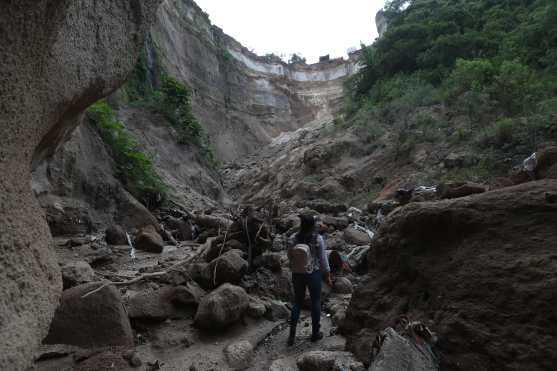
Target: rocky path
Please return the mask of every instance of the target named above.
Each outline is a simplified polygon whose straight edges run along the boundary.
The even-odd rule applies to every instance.
[[[311,332],[311,320],[309,313],[305,313],[302,317],[299,325],[296,344],[291,347],[286,346],[286,342],[289,332],[289,327],[287,323],[284,323],[267,336],[263,341],[256,349],[254,359],[253,366],[248,369],[254,371],[260,370],[279,371],[297,371],[296,360],[303,354],[312,351],[343,351],[345,344],[344,338],[338,335],[333,335],[335,331],[329,316],[323,312],[322,325],[322,329],[325,335],[322,341],[313,344],[309,339]]]

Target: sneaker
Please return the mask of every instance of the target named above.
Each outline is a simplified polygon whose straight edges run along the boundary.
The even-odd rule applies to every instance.
[[[317,333],[312,335],[310,339],[311,342],[316,342],[322,339],[324,335],[323,336],[323,331],[322,333],[321,331]]]

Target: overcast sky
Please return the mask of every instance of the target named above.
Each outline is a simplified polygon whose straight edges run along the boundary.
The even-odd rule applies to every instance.
[[[308,59],[308,63],[316,62],[320,55],[329,54],[333,57],[345,56],[349,47],[359,47],[360,43],[370,44],[377,37],[377,33],[374,20],[376,12],[383,7],[385,0],[283,0],[276,1],[262,0],[196,0],[199,6],[208,13],[213,24],[218,26],[235,39],[258,54],[263,55],[269,53],[288,55],[294,53],[299,53]]]

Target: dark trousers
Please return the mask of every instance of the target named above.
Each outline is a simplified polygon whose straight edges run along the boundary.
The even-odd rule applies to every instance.
[[[312,328],[313,334],[317,334],[320,329],[321,306],[320,302],[322,283],[322,274],[320,271],[316,271],[310,274],[292,273],[292,279],[295,299],[292,311],[291,324],[294,327],[298,323],[302,306],[305,298],[306,287],[310,288],[309,289],[311,304]]]

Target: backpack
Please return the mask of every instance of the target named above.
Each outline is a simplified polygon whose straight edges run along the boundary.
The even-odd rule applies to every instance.
[[[317,235],[314,235],[310,244],[300,243],[295,244],[294,246],[288,249],[288,255],[291,269],[292,273],[296,273],[309,274],[313,273],[314,269],[314,259],[318,259],[317,254]]]
[[[297,244],[290,248],[288,252],[289,262],[290,260],[290,266],[292,273],[299,273],[308,274],[313,272],[313,256],[311,251],[311,247],[307,244]]]

